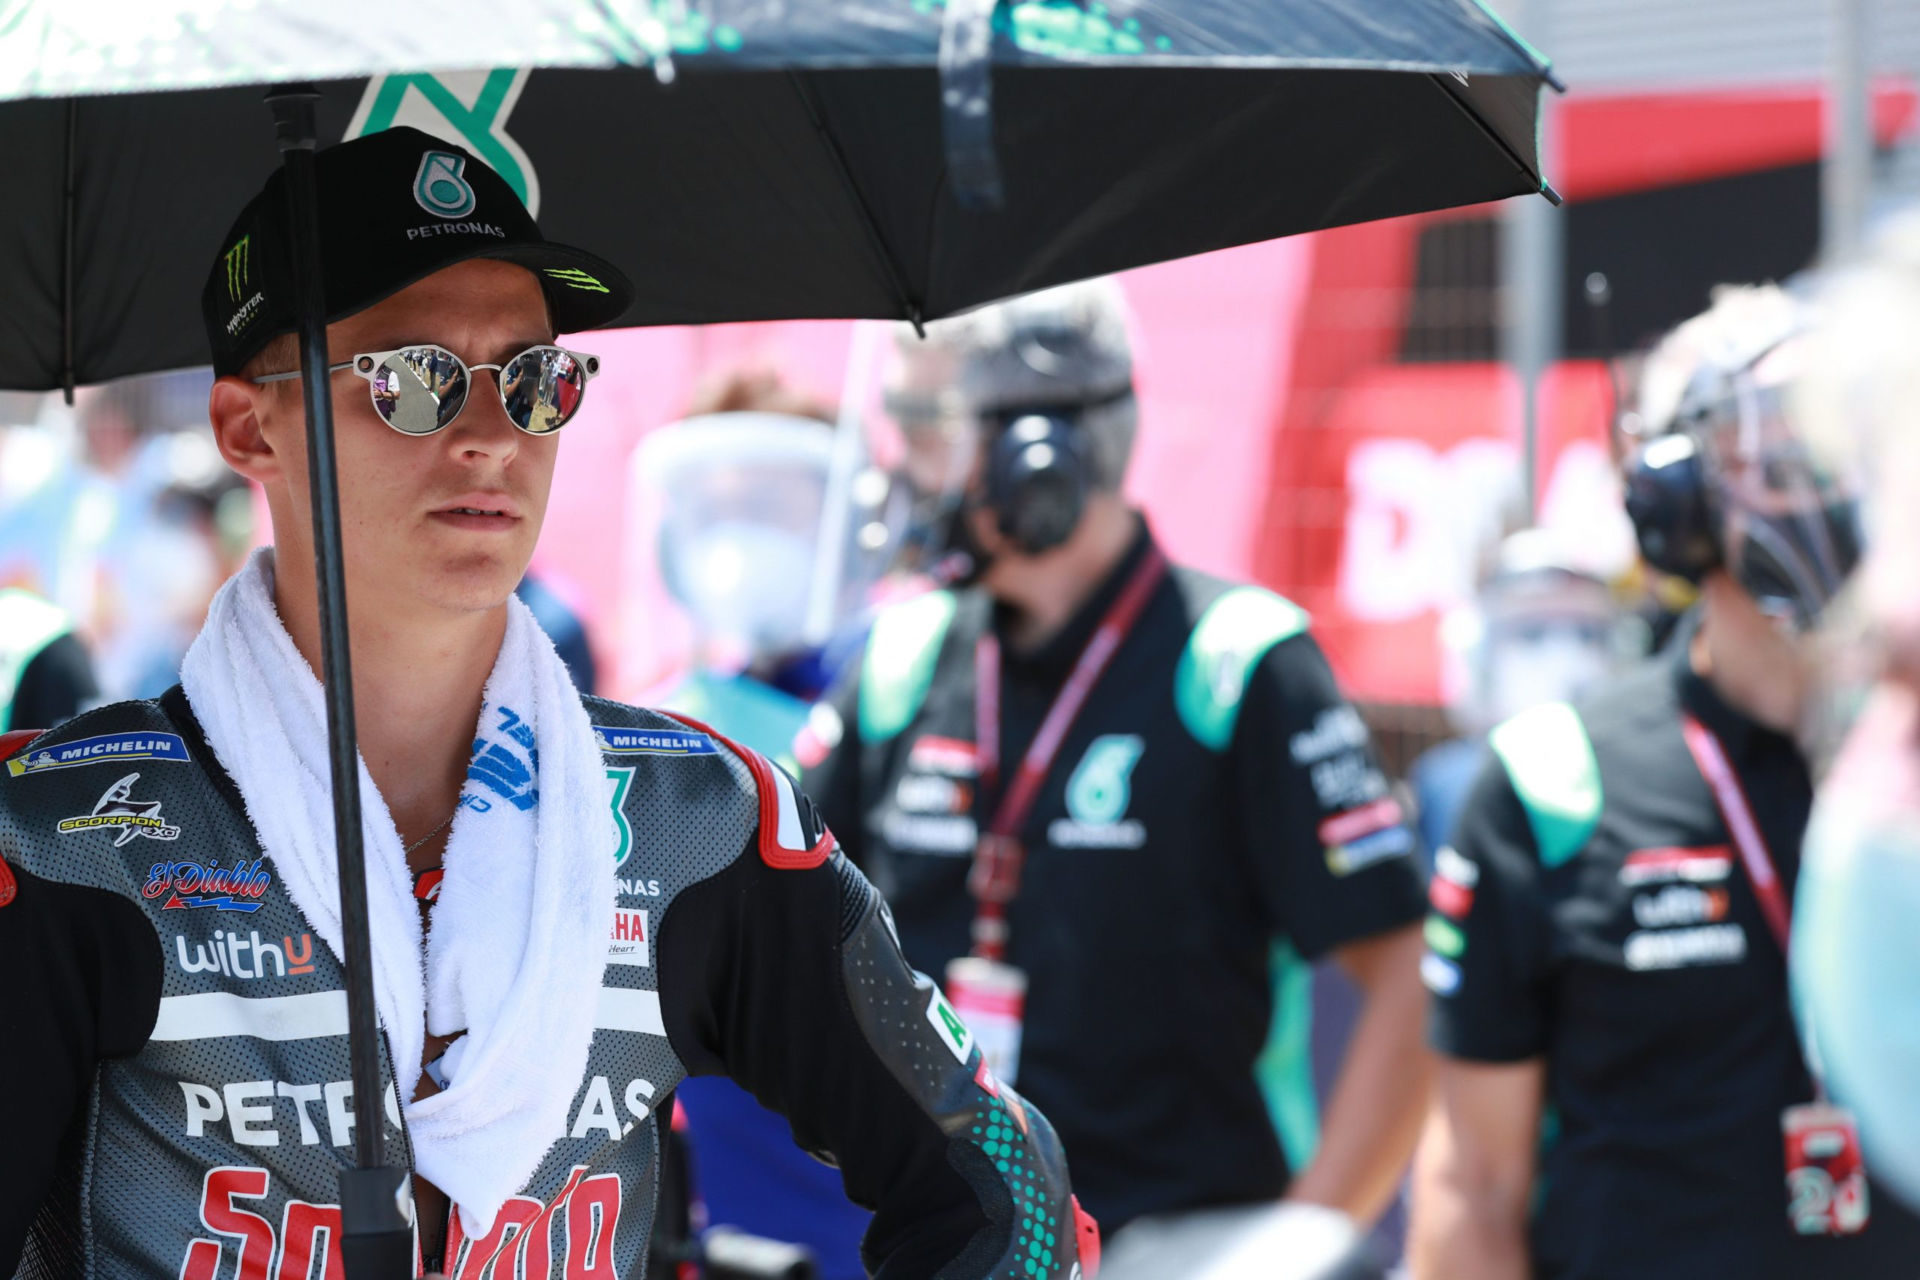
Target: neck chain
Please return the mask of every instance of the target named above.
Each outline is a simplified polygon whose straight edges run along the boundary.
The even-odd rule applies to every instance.
[[[444,819],[426,834],[411,844],[407,845],[403,852],[403,857],[410,857],[412,853],[430,841],[450,824],[457,814],[459,807],[457,803],[455,809]]]

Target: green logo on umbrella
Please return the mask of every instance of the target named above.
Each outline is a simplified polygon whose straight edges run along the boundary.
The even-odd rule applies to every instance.
[[[505,129],[530,71],[526,68],[487,71],[388,75],[371,78],[343,138],[350,139],[401,125],[413,126],[466,150],[498,173],[535,218],[540,215],[540,186],[530,158]]]
[[[453,153],[440,151],[429,151],[424,154],[414,184],[414,196],[422,208],[437,216],[450,219],[463,217],[472,213],[476,203],[475,193],[463,175],[465,158]]]

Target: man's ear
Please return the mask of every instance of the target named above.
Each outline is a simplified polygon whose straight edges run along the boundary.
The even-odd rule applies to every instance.
[[[274,392],[237,376],[222,376],[213,381],[209,402],[209,418],[217,447],[229,467],[246,478],[265,486],[284,480],[286,473],[283,461],[263,425],[263,415],[270,410]]]

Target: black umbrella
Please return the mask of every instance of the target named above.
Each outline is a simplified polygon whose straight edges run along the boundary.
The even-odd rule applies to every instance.
[[[305,287],[320,279],[313,147],[406,122],[461,142],[514,182],[552,237],[604,252],[639,285],[627,325],[802,317],[934,318],[1001,296],[1166,258],[1376,218],[1542,191],[1533,126],[1546,64],[1473,0],[707,0],[473,0],[465,4],[339,0],[290,17],[282,7],[153,0],[105,28],[53,0],[23,0],[0,32],[0,171],[9,175],[0,233],[0,389],[40,390],[207,362],[196,314],[202,279],[232,216],[273,164],[259,84],[298,77],[350,76],[269,93],[291,205],[293,261]],[[377,1115],[379,1045],[371,985],[328,379],[304,379],[357,1115]],[[397,1200],[405,1171],[385,1168],[380,1124],[355,1125],[357,1169],[342,1172],[343,1254],[352,1278],[406,1275],[411,1240]],[[316,288],[301,289],[302,370],[325,367],[324,310]],[[497,66],[501,36],[538,69],[421,73],[420,67]]]
[[[517,185],[551,237],[608,255],[640,288],[623,326],[810,317],[929,319],[1026,290],[1153,261],[1337,225],[1542,191],[1534,129],[1544,64],[1471,0],[1175,0],[1093,3],[900,0],[711,0],[702,30],[718,33],[704,48],[685,30],[671,83],[647,66],[390,75],[321,82],[315,117],[321,145],[400,122],[461,142]],[[284,48],[291,75],[251,62],[225,73],[253,83],[188,93],[139,91],[219,78],[185,56],[156,63],[153,49],[105,50],[93,75],[125,93],[0,101],[0,153],[9,191],[0,211],[0,388],[46,389],[207,362],[195,310],[204,272],[232,216],[275,163],[258,82],[309,78],[341,61]],[[495,1],[359,33],[364,56],[419,26],[450,46],[437,66],[461,65],[460,33],[507,21],[510,10],[602,10],[584,0]],[[41,92],[99,83],[50,71],[20,87]],[[327,28],[324,13],[307,17],[315,43],[354,35]],[[154,0],[147,8],[203,8],[206,1]],[[600,48],[603,63],[644,49]],[[0,33],[0,69],[18,43]]]

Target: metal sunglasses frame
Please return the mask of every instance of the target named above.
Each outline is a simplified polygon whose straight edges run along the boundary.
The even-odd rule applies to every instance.
[[[368,384],[370,397],[378,408],[375,380],[388,358],[408,351],[433,351],[449,357],[464,370],[468,383],[466,397],[453,417],[426,432],[407,432],[396,426],[382,414],[382,421],[398,433],[411,438],[425,438],[445,430],[463,413],[471,397],[474,374],[481,370],[494,370],[496,392],[506,410],[506,390],[500,376],[507,366],[534,352],[554,351],[571,357],[582,372],[581,395],[583,399],[586,385],[599,373],[600,357],[551,344],[534,344],[502,363],[469,363],[448,349],[433,343],[416,343],[385,351],[355,354],[350,360],[326,366],[329,375],[350,369]],[[256,376],[249,381],[259,384],[296,380],[302,376],[302,370]],[[519,431],[538,438],[556,434],[567,422],[546,432],[534,431],[513,421],[509,411],[509,421]]]

